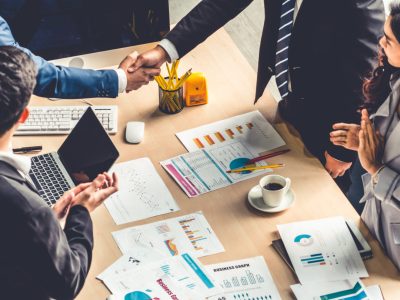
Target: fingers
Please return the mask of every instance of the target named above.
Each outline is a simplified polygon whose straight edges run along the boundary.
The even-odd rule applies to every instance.
[[[136,71],[143,66],[146,65],[146,60],[142,55],[138,55],[140,56],[137,56],[135,62],[127,68],[127,71],[130,73],[132,73]]]
[[[343,130],[336,130],[331,132],[330,131],[330,136],[333,137],[343,136],[346,137],[348,132],[349,131]]]
[[[332,128],[336,130],[349,130],[351,126],[349,125],[351,124],[345,123],[336,123],[332,125]]]
[[[151,76],[152,77],[160,75],[161,71],[161,69],[159,68],[143,68],[144,73],[148,76]]]

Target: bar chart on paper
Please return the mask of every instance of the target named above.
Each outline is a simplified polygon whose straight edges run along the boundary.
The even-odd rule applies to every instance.
[[[251,152],[255,156],[263,152],[285,145],[283,140],[273,127],[262,115],[259,111],[255,111],[212,123],[188,130],[177,133],[176,135],[185,146],[189,152],[195,151],[201,149],[206,149],[213,146],[227,144],[234,141],[243,143]]]
[[[210,273],[212,273],[215,279],[224,291],[224,299],[229,300],[276,300],[280,299],[279,293],[275,285],[271,275],[263,257],[260,256],[239,260],[209,265],[206,267]],[[216,300],[216,298],[211,300]]]

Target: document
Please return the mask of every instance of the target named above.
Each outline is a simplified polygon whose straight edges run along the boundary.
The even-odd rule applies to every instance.
[[[180,299],[204,299],[222,293],[222,289],[218,286],[199,261],[195,258],[188,254],[172,257],[149,264],[139,269],[127,271],[116,276],[105,277],[104,282],[109,290],[114,294],[122,293],[134,290],[139,291],[143,291],[143,287],[150,290],[159,286],[163,288],[168,282],[172,283],[175,288],[173,293],[180,290],[190,297]],[[162,299],[170,299],[168,298],[159,298]]]
[[[335,281],[356,278],[369,277],[356,246],[343,217],[333,217],[324,219],[291,223],[277,226],[281,237],[297,275],[302,284],[324,281]]]
[[[117,276],[120,274],[130,270],[137,269],[147,264],[166,258],[170,256],[160,252],[155,249],[144,249],[138,248],[134,251],[130,251],[124,254],[111,265],[107,268],[100,274],[95,278],[102,280],[107,277],[113,276]]]
[[[281,299],[278,291],[263,257],[261,255],[256,257],[233,261],[215,264],[206,266],[206,268],[223,290],[224,300],[232,300],[241,299],[245,300],[250,299],[263,299],[274,300]],[[222,296],[218,296],[211,298],[214,300],[220,299]]]
[[[119,191],[110,197],[105,201],[105,205],[117,226],[126,223],[145,219],[151,217],[177,211],[180,209],[159,175],[149,158],[141,158],[123,163],[115,164],[110,171],[117,173],[119,180]]]
[[[174,284],[172,280],[167,277],[165,278],[157,278],[151,277],[146,275],[145,278],[135,278],[138,280],[136,284],[137,288],[130,289],[127,291],[113,295],[110,295],[106,300],[149,300],[154,299],[165,300],[169,299],[174,300],[189,300],[193,299],[188,296],[181,288]]]
[[[243,143],[238,141],[228,143],[219,145],[209,149],[204,149],[184,154],[161,162],[161,164],[164,168],[172,177],[189,197],[194,197],[235,183],[243,180],[255,177],[268,172],[272,172],[271,168],[262,170],[228,173],[227,170],[245,166],[245,162],[253,158],[253,155]],[[256,164],[260,166],[268,164],[262,161]]]
[[[375,298],[369,294],[368,288],[366,288],[360,280],[356,279],[352,280],[348,280],[329,282],[320,282],[317,284],[313,284],[311,283],[303,285],[299,284],[293,285],[290,287],[298,300],[379,300],[379,298]]]
[[[262,115],[258,110],[247,113],[185,131],[177,133],[176,135],[190,153],[200,149],[207,149],[216,145],[220,146],[233,141],[239,141],[247,148],[249,152],[256,156],[263,152],[285,145],[283,140],[273,127]]]
[[[177,256],[187,252],[197,257],[207,256],[225,251],[222,245],[215,234],[202,212],[198,212],[178,217],[144,225],[132,227],[111,233],[122,253],[141,251],[156,251],[162,255],[169,256]]]

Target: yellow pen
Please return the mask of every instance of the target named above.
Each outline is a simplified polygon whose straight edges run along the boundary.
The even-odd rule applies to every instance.
[[[286,166],[283,164],[273,164],[264,166],[244,167],[235,169],[225,171],[228,173],[233,173],[247,171],[252,171],[266,169],[273,169],[282,167]]]

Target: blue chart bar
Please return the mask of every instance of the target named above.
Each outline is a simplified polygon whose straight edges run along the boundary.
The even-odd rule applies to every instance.
[[[326,263],[322,253],[318,253],[316,254],[312,254],[308,256],[304,256],[300,258],[303,265],[304,266],[310,266],[321,265],[325,265]]]

